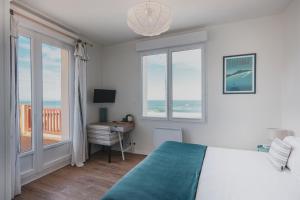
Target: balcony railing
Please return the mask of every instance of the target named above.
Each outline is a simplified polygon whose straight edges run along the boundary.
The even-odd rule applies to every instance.
[[[43,109],[42,119],[43,123],[43,133],[53,134],[56,135],[60,135],[62,132],[62,116],[61,109],[53,108],[47,108]],[[20,104],[20,123],[21,133],[31,132],[32,130],[32,107],[29,105],[22,104],[21,106]]]

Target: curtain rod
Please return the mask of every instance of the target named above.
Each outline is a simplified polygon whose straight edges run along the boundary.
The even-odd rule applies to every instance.
[[[64,32],[58,30],[50,26],[40,22],[39,21],[25,15],[20,12],[17,11],[11,8],[10,10],[10,14],[13,15],[17,15],[27,19],[45,27],[60,34],[70,38],[77,42],[81,42],[85,44],[91,46],[89,47],[93,47],[93,44],[90,43],[86,41],[82,41],[79,37],[72,36],[71,34],[68,34]],[[65,30],[69,31],[68,29],[60,24],[55,23],[51,20],[47,18],[43,17],[42,20],[44,20],[63,29],[67,29]],[[40,17],[39,16],[32,12],[29,13],[32,14],[38,17]]]

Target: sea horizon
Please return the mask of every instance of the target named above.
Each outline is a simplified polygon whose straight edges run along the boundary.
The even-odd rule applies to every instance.
[[[50,108],[61,108],[61,101],[43,101],[43,107]],[[32,104],[31,101],[21,100],[20,99],[19,104],[31,105]]]
[[[174,100],[173,103],[173,112],[184,113],[201,113],[201,110],[202,104],[201,100]],[[159,113],[166,112],[166,101],[162,100],[148,100],[148,111],[156,112]]]

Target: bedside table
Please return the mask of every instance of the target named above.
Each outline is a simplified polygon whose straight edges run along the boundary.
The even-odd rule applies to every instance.
[[[257,151],[260,152],[269,152],[270,148],[270,145],[266,145],[265,144],[261,145],[257,145]]]

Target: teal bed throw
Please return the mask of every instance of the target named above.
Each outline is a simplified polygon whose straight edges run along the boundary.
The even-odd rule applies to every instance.
[[[139,164],[129,172],[106,193],[102,200],[194,200],[196,196],[198,182],[207,147],[201,145],[180,143],[176,142],[166,142],[148,156]]]

